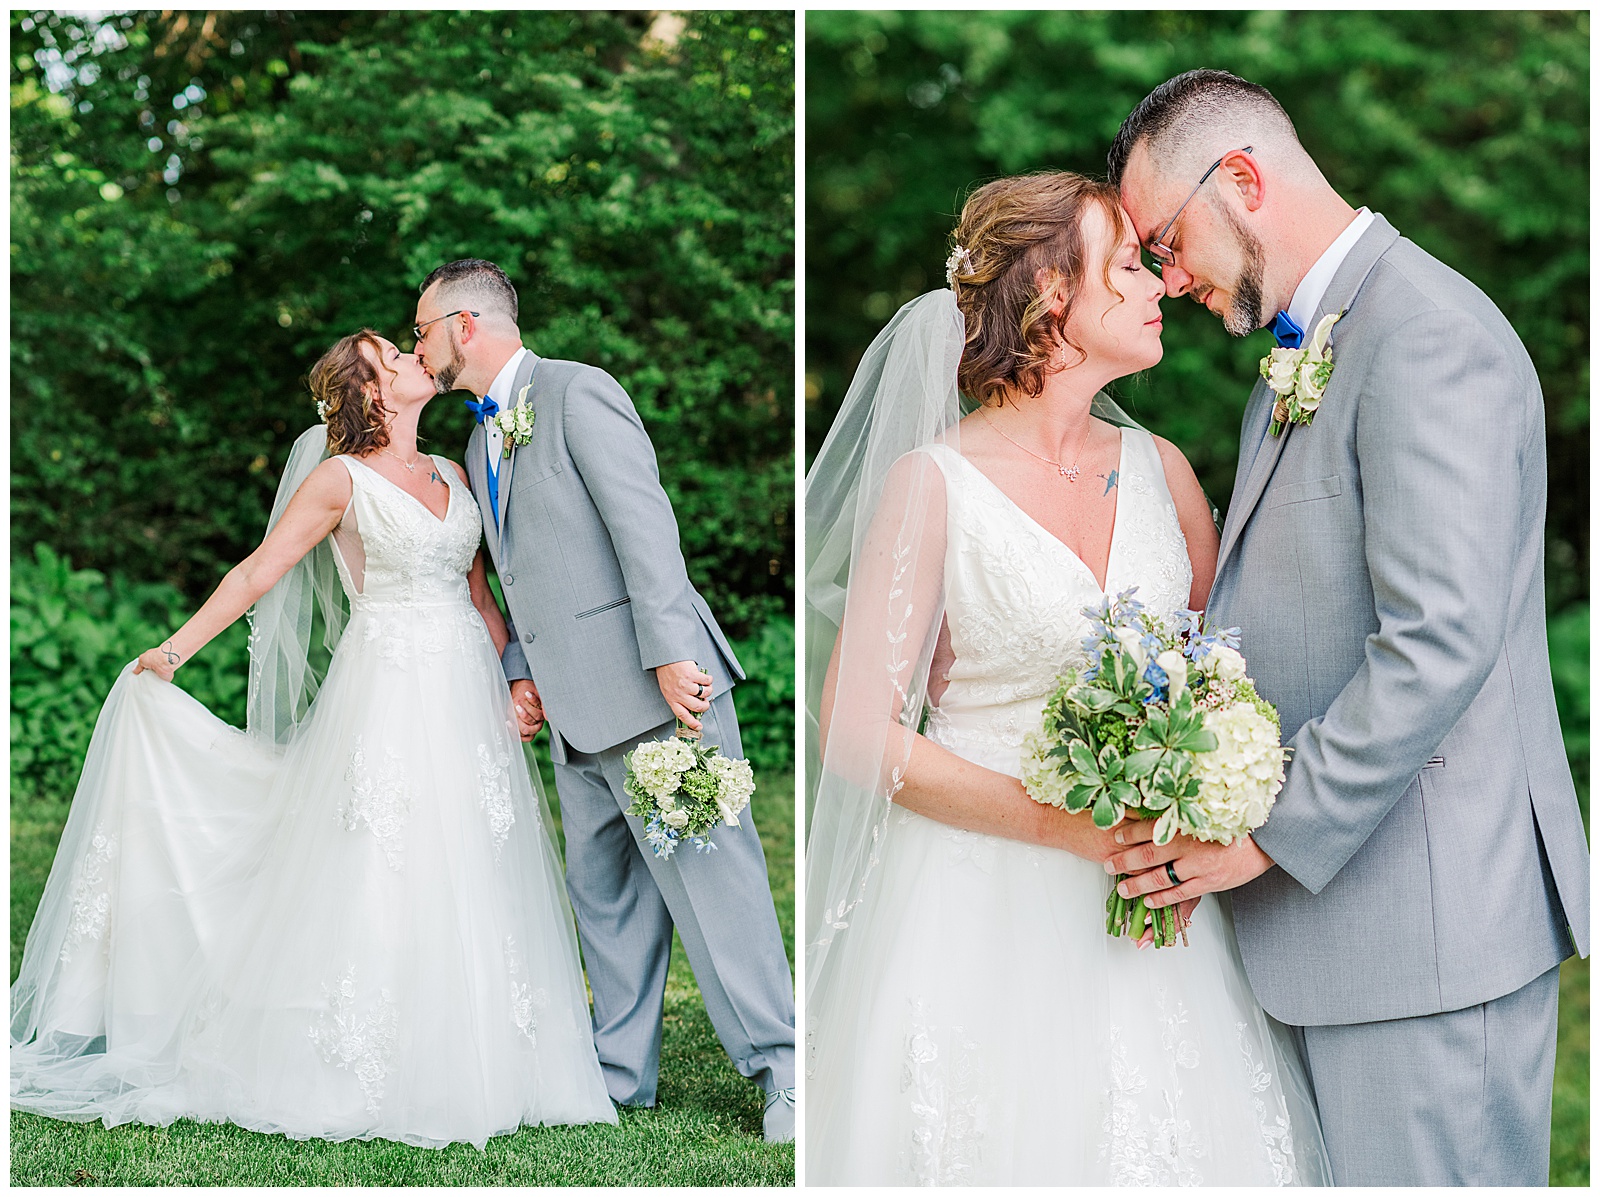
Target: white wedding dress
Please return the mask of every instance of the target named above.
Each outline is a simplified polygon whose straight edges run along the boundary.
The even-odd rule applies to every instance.
[[[809,1130],[807,1183],[876,1185],[1272,1185],[1327,1182],[1325,1155],[1298,1061],[1283,1029],[1272,1027],[1250,993],[1223,902],[1208,896],[1196,910],[1187,948],[1143,949],[1106,934],[1104,904],[1111,880],[1100,865],[1060,851],[950,827],[898,807],[892,812],[873,897],[853,921],[852,959],[873,974],[856,1056],[811,1075],[808,1108],[833,1112]],[[1090,630],[1081,609],[1132,586],[1148,610],[1167,614],[1187,606],[1192,572],[1155,443],[1145,431],[1124,429],[1105,593],[1084,563],[948,445],[927,447],[944,476],[948,517],[944,575],[946,618],[955,661],[924,729],[931,740],[986,768],[1019,777],[1021,748],[1060,672],[1084,658],[1080,642]]]
[[[106,701],[12,994],[11,1106],[63,1119],[166,1124],[178,1118],[221,1121],[298,1138],[382,1138],[433,1147],[509,1133],[526,1124],[616,1121],[596,1057],[574,930],[554,846],[512,724],[504,675],[465,578],[482,535],[478,507],[452,467],[439,462],[451,494],[443,519],[364,464],[346,457],[354,493],[333,541],[351,615],[310,714],[285,749],[267,749],[155,675],[124,672]]]

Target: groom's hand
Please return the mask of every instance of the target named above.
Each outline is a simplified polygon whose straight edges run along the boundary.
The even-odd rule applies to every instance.
[[[1230,845],[1208,843],[1180,835],[1161,847],[1151,842],[1155,821],[1141,820],[1127,822],[1115,832],[1118,841],[1131,846],[1107,859],[1105,867],[1108,874],[1130,874],[1118,889],[1127,898],[1145,895],[1147,907],[1162,907],[1216,892],[1233,889],[1252,880],[1274,867],[1274,861],[1247,835]],[[1179,883],[1174,885],[1166,865],[1171,864]]]
[[[706,711],[710,705],[710,693],[713,683],[712,676],[700,669],[693,660],[685,660],[657,667],[655,671],[660,691],[677,718],[696,731],[702,728],[695,714]]]
[[[529,679],[519,679],[510,682],[510,694],[521,738],[525,742],[531,741],[545,723],[545,713],[537,689]]]

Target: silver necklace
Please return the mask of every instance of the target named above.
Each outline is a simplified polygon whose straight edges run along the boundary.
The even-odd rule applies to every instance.
[[[1064,465],[1060,462],[1040,454],[1017,441],[992,423],[985,409],[979,408],[980,412],[990,427],[1005,439],[1028,454],[1055,467],[1060,475],[1064,477],[1070,482],[1075,482],[1080,472],[1077,462],[1086,444],[1088,434],[1092,427],[1092,419],[1086,423],[1085,431],[1070,466]]]
[[[386,448],[380,448],[379,452],[383,453],[390,456],[410,472],[414,475],[417,462],[408,463]],[[422,455],[419,452],[417,461],[420,461]]]

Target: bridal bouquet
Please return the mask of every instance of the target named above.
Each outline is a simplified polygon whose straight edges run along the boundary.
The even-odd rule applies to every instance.
[[[715,851],[709,832],[720,822],[737,827],[739,813],[747,806],[755,785],[752,770],[747,760],[722,757],[717,746],[703,747],[680,720],[677,735],[670,739],[645,741],[624,758],[626,767],[625,790],[634,800],[627,813],[646,819],[646,839],[659,859],[669,858],[682,840],[688,839],[698,851]]]
[[[1092,631],[1083,645],[1091,663],[1063,674],[1045,706],[1042,726],[1024,741],[1022,781],[1034,800],[1073,812],[1090,809],[1096,827],[1111,828],[1125,817],[1155,819],[1154,843],[1166,844],[1179,832],[1201,840],[1230,843],[1263,823],[1285,778],[1278,713],[1256,693],[1239,651],[1237,629],[1211,630],[1196,611],[1179,611],[1171,623],[1147,613],[1131,589],[1084,611]],[[1156,946],[1171,946],[1180,930],[1175,906],[1147,910],[1142,896],[1128,901],[1117,893],[1118,875],[1107,901],[1107,932],[1141,938],[1147,922],[1154,928]]]

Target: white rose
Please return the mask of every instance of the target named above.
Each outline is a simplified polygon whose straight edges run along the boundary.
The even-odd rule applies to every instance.
[[[1114,635],[1125,655],[1136,664],[1137,668],[1142,671],[1147,663],[1148,657],[1142,643],[1144,633],[1127,627],[1119,627],[1114,630]]]
[[[1318,382],[1317,372],[1321,364],[1320,359],[1308,358],[1299,368],[1297,378],[1299,389],[1300,408],[1305,411],[1314,411],[1319,407],[1321,398],[1325,389],[1325,384]]]
[[[1292,390],[1297,367],[1302,357],[1302,351],[1283,347],[1277,347],[1271,350],[1267,379],[1272,390],[1279,394],[1287,394]]]
[[[1156,656],[1156,662],[1167,674],[1169,681],[1169,702],[1185,689],[1187,679],[1188,663],[1181,653],[1175,650],[1167,650]]]
[[[680,809],[663,811],[661,817],[664,822],[675,829],[681,830],[688,824],[690,817],[688,812]]]
[[[1228,682],[1236,681],[1245,676],[1246,663],[1241,654],[1233,648],[1223,645],[1217,645],[1202,659],[1201,666],[1205,672]]]

